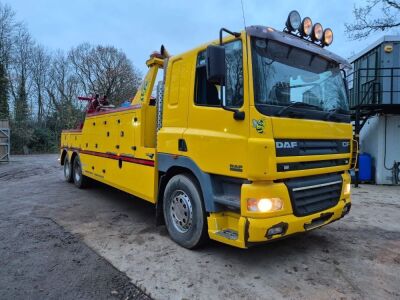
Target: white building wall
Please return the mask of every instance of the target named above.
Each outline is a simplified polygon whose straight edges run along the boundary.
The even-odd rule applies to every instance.
[[[365,152],[370,154],[373,159],[373,165],[375,169],[375,180],[377,184],[392,184],[392,171],[387,169],[392,168],[394,161],[400,161],[400,116],[390,115],[385,116],[374,116],[369,119],[361,131],[360,136],[360,153]],[[385,118],[387,118],[386,131],[386,163],[385,160]]]

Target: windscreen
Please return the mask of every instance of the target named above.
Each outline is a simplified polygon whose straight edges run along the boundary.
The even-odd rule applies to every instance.
[[[286,115],[290,113],[292,117],[296,117],[295,112],[299,112],[298,117],[305,118],[309,117],[319,119],[325,119],[333,114],[346,114],[349,108],[346,90],[338,64],[312,53],[276,41],[252,37],[253,72],[255,97],[254,102],[261,112],[271,115]]]

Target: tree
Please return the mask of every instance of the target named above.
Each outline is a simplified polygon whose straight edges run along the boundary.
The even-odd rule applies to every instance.
[[[112,103],[117,105],[124,100],[132,98],[139,86],[141,75],[122,51],[110,46],[95,46],[84,44],[72,49],[66,54],[61,51],[50,51],[35,42],[25,25],[16,21],[14,12],[10,6],[2,4],[0,0],[0,118],[10,118],[12,141],[11,153],[20,153],[57,151],[61,130],[67,128],[73,128],[80,124],[84,117],[86,103],[78,100],[76,96],[95,93],[107,96]]]
[[[12,44],[12,40],[16,25],[14,18],[15,15],[11,8],[7,5],[0,4],[0,119],[9,119],[9,81],[7,72],[10,59]]]
[[[15,22],[15,14],[12,10],[10,6],[0,3],[0,63],[5,65],[6,69],[10,60],[11,50],[13,42],[12,42],[15,31],[19,24]]]
[[[30,75],[33,42],[31,37],[25,27],[20,27],[14,41],[14,46],[11,64],[12,64],[12,76],[11,93],[14,99],[14,115],[16,123],[21,126],[25,126],[28,120],[29,115],[28,94],[28,80]]]
[[[44,100],[46,84],[48,81],[48,70],[50,62],[50,56],[42,46],[38,45],[33,48],[32,60],[31,68],[32,76],[33,91],[35,95],[36,100],[37,112],[37,120],[40,126],[44,118],[45,98]]]
[[[9,72],[10,76],[10,89],[14,107],[14,117],[11,123],[11,133],[13,137],[12,150],[15,153],[29,153],[29,145],[33,130],[33,127],[31,123],[30,111],[32,111],[33,103],[29,106],[29,96],[31,73],[31,64],[32,48],[34,43],[29,33],[25,27],[21,25],[18,28],[13,40],[13,47],[11,52]]]
[[[19,80],[16,94],[15,99],[15,107],[14,118],[16,123],[21,126],[25,125],[28,120],[29,114],[28,102],[26,88],[26,78],[24,74],[21,74],[21,76]]]
[[[46,117],[50,120],[51,124],[47,124],[53,127],[56,132],[58,132],[65,128],[72,128],[77,125],[77,122],[82,119],[82,113],[83,108],[82,103],[77,101],[77,96],[83,93],[78,78],[74,71],[74,68],[63,52],[59,51],[53,56],[48,72],[48,80],[46,86],[46,92],[48,100],[47,107],[48,109]]]
[[[79,79],[82,88],[86,95],[93,94],[106,95],[111,102],[115,104],[119,104],[125,100],[130,99],[134,96],[140,83],[141,74],[133,66],[131,62],[122,51],[110,46],[95,46],[85,43],[73,48],[69,53],[69,58],[75,68],[75,71]]]
[[[377,31],[382,31],[389,30],[393,28],[400,27],[400,2],[396,0],[368,0],[366,5],[358,7],[356,5],[353,10],[353,14],[356,22],[349,24],[345,24],[347,36],[351,39],[357,40],[362,39]],[[379,9],[382,14],[378,17],[374,17]]]
[[[7,119],[9,118],[9,114],[8,93],[8,81],[4,64],[0,63],[0,120],[3,119]]]

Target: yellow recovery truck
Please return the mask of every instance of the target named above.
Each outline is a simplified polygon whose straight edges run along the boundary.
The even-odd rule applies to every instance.
[[[100,106],[95,110],[87,113],[82,130],[63,130],[61,140],[61,160],[66,180],[82,188],[89,178],[99,181],[155,204],[157,224],[165,223],[171,238],[180,245],[190,249],[199,246],[208,238],[237,247],[243,248],[314,229],[342,218],[350,209],[350,181],[349,170],[354,162],[352,130],[348,108],[347,89],[342,70],[349,65],[345,60],[325,49],[334,40],[331,29],[323,29],[319,22],[313,25],[310,18],[301,19],[297,11],[291,11],[283,31],[263,26],[251,26],[238,33],[221,28],[220,39],[179,55],[170,56],[163,47],[146,61],[149,71],[129,107],[112,109]],[[165,70],[156,100],[151,96],[159,68]]]

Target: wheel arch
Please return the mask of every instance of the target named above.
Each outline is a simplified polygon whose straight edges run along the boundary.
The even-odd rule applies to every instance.
[[[159,184],[158,203],[161,199],[162,202],[163,193],[166,183],[165,179],[169,179],[168,175],[175,175],[179,173],[179,172],[191,174],[196,180],[201,192],[206,212],[213,212],[218,209],[216,204],[214,200],[214,195],[212,185],[212,180],[210,174],[203,172],[197,165],[193,160],[188,157],[171,155],[171,154],[160,153],[158,156],[158,168],[160,176],[159,179]]]
[[[68,152],[66,149],[63,149],[60,159],[60,163],[63,167],[64,163],[64,160]]]
[[[76,156],[78,156],[78,152],[74,151],[71,156],[70,162],[73,167],[74,158],[75,160]]]

